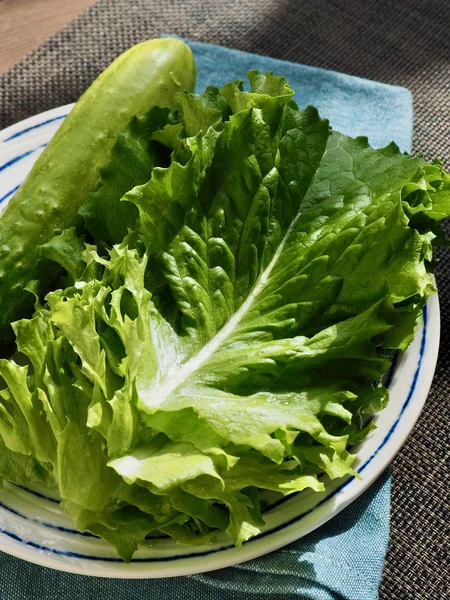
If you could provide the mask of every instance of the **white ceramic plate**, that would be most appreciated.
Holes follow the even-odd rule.
[[[405,354],[399,358],[388,383],[391,391],[390,405],[376,418],[377,428],[361,445],[356,469],[362,476],[361,480],[351,477],[331,483],[324,493],[304,492],[288,497],[272,505],[265,514],[266,525],[262,533],[236,550],[227,539],[212,546],[185,547],[163,538],[156,540],[153,549],[140,549],[130,564],[124,564],[117,556],[113,548],[94,536],[77,532],[68,518],[60,509],[57,500],[49,498],[38,489],[28,490],[9,484],[0,493],[0,550],[37,564],[65,571],[89,575],[122,578],[168,577],[208,571],[240,563],[272,551],[300,538],[326,522],[358,497],[385,469],[399,450],[414,426],[425,401],[433,378],[438,352],[440,325],[438,297],[433,295],[424,311],[423,326],[419,327],[413,343]],[[69,111],[72,106],[65,106],[41,114],[14,125],[0,133],[0,202],[3,208],[21,183],[32,165]]]

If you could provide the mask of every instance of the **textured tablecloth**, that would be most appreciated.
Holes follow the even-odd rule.
[[[168,32],[182,36],[318,66],[408,87],[414,95],[415,119],[414,151],[420,150],[429,159],[439,156],[449,168],[450,162],[450,2],[446,0],[364,0],[236,0],[219,2],[215,0],[103,0],[0,78],[0,129],[35,113],[76,100],[84,89],[117,54],[136,42]],[[391,540],[380,595],[380,600],[443,600],[450,597],[450,495],[449,452],[450,412],[450,254],[447,250],[437,268],[442,314],[441,349],[435,380],[427,403],[416,428],[393,465],[392,521]]]

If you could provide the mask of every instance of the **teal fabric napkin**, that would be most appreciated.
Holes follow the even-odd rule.
[[[388,542],[390,502],[390,478],[386,472],[365,494],[329,522],[311,534],[278,551],[238,566],[210,573],[171,579],[129,581],[100,579],[61,573],[27,563],[0,553],[0,600],[97,600],[241,600],[259,598],[321,600],[376,600]],[[319,108],[321,115],[328,118],[335,129],[352,136],[365,135],[373,147],[381,147],[394,139],[402,150],[410,150],[412,133],[412,100],[408,90],[324,70],[196,42],[189,42],[195,55],[198,72],[197,91],[201,91],[209,84],[221,85],[231,79],[243,79],[247,70],[254,69],[285,75],[295,92],[295,98],[300,107],[311,104]]]

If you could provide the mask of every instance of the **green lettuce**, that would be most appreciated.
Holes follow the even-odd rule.
[[[120,202],[122,196],[134,186],[146,182],[151,175],[153,168],[158,165],[163,165],[167,162],[168,154],[167,150],[152,138],[152,134],[161,129],[167,124],[172,122],[175,117],[167,108],[155,107],[142,117],[134,117],[125,131],[116,135],[116,143],[113,150],[111,163],[100,170],[101,183],[97,191],[91,193],[90,197],[82,206],[79,212],[96,243],[106,242],[110,244],[120,242],[130,229],[134,228],[137,215],[135,207]]]
[[[368,418],[388,403],[388,390],[381,384],[396,351],[407,349],[428,296],[435,291],[430,268],[433,240],[443,241],[437,224],[450,214],[450,179],[438,161],[430,165],[401,153],[394,143],[380,150],[371,150],[365,138],[352,139],[333,131],[311,106],[300,112],[285,78],[250,72],[250,91],[244,91],[242,82],[232,82],[220,90],[210,86],[202,96],[181,95],[176,113],[154,110],[141,121],[134,120],[126,134],[119,140],[112,163],[103,172],[103,184],[81,211],[89,231],[80,236],[79,223],[52,240],[40,250],[67,270],[64,284],[36,305],[34,317],[14,324],[19,352],[28,358],[24,367],[14,360],[0,361],[0,374],[5,382],[0,401],[0,476],[21,484],[37,480],[57,491],[76,525],[113,543],[124,560],[129,560],[140,544],[151,544],[154,536],[167,535],[185,544],[211,543],[225,531],[237,546],[259,532],[265,520],[261,502],[266,492],[287,495],[305,490],[324,491],[327,480],[354,474],[354,445],[374,428]]]

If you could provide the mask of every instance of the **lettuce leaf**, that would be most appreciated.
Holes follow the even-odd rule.
[[[82,206],[79,212],[96,243],[104,242],[111,243],[116,243],[121,241],[130,229],[134,229],[137,216],[137,210],[131,205],[119,202],[123,195],[133,187],[148,180],[154,167],[165,163],[167,159],[167,152],[162,151],[162,147],[152,140],[152,134],[161,129],[174,118],[167,108],[155,107],[142,117],[134,117],[125,131],[116,135],[116,142],[113,149],[111,163],[100,170],[101,182],[98,190],[92,193],[89,199]]]
[[[435,291],[430,268],[433,241],[442,241],[438,222],[450,215],[450,179],[438,161],[428,166],[421,157],[402,155],[394,143],[381,150],[370,149],[365,138],[352,139],[333,131],[312,106],[299,111],[285,78],[250,72],[250,92],[238,81],[219,90],[210,86],[202,96],[182,95],[176,115],[157,110],[134,122],[118,143],[112,164],[103,171],[103,184],[81,211],[96,245],[86,244],[75,227],[56,237],[41,250],[67,270],[66,286],[50,293],[31,319],[15,323],[18,346],[30,365],[0,360],[0,372],[7,386],[0,393],[0,476],[15,482],[42,481],[57,490],[76,525],[109,540],[127,561],[141,543],[150,544],[154,535],[168,535],[185,544],[210,543],[225,531],[237,546],[260,531],[264,515],[261,502],[266,492],[288,495],[307,489],[322,491],[329,480],[353,474],[354,446],[375,427],[366,419],[386,405],[389,393],[381,383],[395,352],[407,349],[428,296]]]

